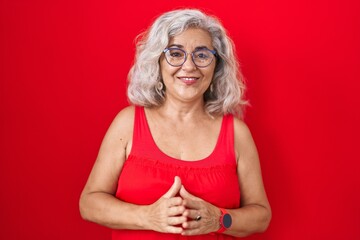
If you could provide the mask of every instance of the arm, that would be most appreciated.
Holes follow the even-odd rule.
[[[271,219],[271,209],[265,191],[262,178],[259,159],[256,147],[248,127],[241,121],[237,119],[234,119],[235,135],[235,148],[237,156],[237,165],[241,194],[241,209],[228,209],[228,211],[231,215],[233,219],[232,227],[225,232],[227,234],[243,237],[257,232],[264,232],[267,228]]]
[[[226,209],[232,217],[233,222],[231,227],[223,233],[238,237],[243,237],[258,232],[262,232],[266,230],[269,224],[271,217],[271,209],[265,191],[262,180],[259,160],[256,148],[250,132],[246,125],[238,119],[234,119],[235,135],[235,148],[237,159],[238,180],[240,184],[241,196],[241,207],[237,209]],[[184,187],[180,191],[181,196],[185,199],[184,203],[187,209],[183,214],[191,219],[195,219],[197,215],[203,216],[200,221],[189,221],[183,224],[185,230],[182,235],[195,235],[204,234],[217,231],[220,228],[219,221],[221,214],[219,208],[199,198],[188,193]]]
[[[114,120],[106,134],[100,148],[98,156],[80,198],[79,204],[81,216],[86,220],[94,222],[115,229],[124,229],[153,230],[161,232],[181,233],[182,228],[174,226],[187,220],[183,217],[175,217],[179,214],[181,215],[184,210],[181,197],[175,197],[181,186],[181,182],[179,178],[175,178],[174,184],[160,199],[151,205],[143,206],[136,205],[124,202],[115,197],[118,179],[126,158],[130,151],[132,138],[134,115],[134,107],[129,107],[120,112]]]

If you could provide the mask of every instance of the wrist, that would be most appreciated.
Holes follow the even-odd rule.
[[[227,229],[231,227],[232,223],[232,219],[231,215],[226,211],[228,210],[221,208],[219,208],[221,214],[219,218],[219,229],[215,232],[218,233],[222,233],[227,230]]]
[[[150,213],[151,212],[149,206],[145,205],[141,206],[139,206],[136,211],[137,212],[136,216],[137,216],[136,220],[136,224],[140,229],[147,230],[151,230],[151,226]]]

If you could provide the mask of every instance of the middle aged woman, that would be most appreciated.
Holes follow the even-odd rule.
[[[158,18],[138,43],[136,61],[129,75],[128,97],[133,105],[122,110],[115,118],[104,139],[97,159],[80,199],[80,210],[83,218],[114,229],[112,239],[188,239],[231,239],[264,231],[270,222],[271,212],[263,185],[257,151],[249,130],[245,124],[238,117],[245,102],[243,98],[243,85],[234,53],[233,44],[218,20],[198,10],[187,9],[166,12]]]

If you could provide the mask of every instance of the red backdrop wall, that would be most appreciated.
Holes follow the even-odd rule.
[[[355,0],[275,1],[256,0],[252,1],[131,1],[125,4],[118,1],[92,1],[0,0],[0,132],[0,239],[110,239],[110,230],[81,220],[78,210],[78,199],[97,154],[103,135],[116,113],[127,104],[125,92],[127,73],[133,61],[135,37],[150,25],[156,16],[165,11],[181,7],[199,7],[221,19],[235,42],[243,71],[248,83],[248,97],[251,103],[245,119],[252,131],[260,154],[264,180],[273,212],[273,220],[267,232],[248,239],[360,239],[360,180],[359,176],[360,96],[360,2]]]

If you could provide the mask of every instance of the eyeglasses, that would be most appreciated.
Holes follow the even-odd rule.
[[[205,48],[201,48],[201,49],[196,50],[191,53],[192,60],[197,67],[202,68],[206,67],[210,65],[214,59],[216,55],[216,51]],[[163,51],[165,58],[169,65],[176,67],[182,66],[185,62],[187,58],[188,55],[189,54],[182,49],[178,48],[165,48]]]

